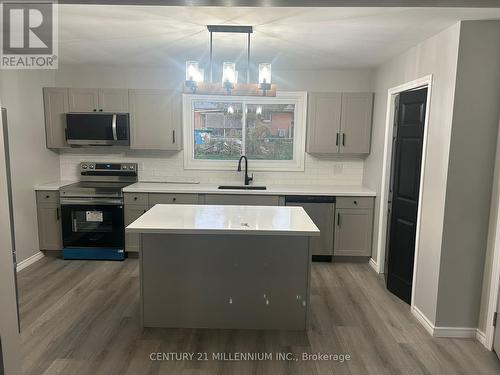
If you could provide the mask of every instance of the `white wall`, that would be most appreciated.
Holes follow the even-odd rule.
[[[112,154],[95,151],[84,151],[72,150],[61,154],[61,179],[77,179],[77,166],[81,160],[108,160],[137,161],[139,165],[139,178],[144,181],[162,181],[241,182],[242,176],[235,171],[202,171],[184,170],[182,152],[140,152],[136,151],[120,152]],[[185,73],[178,67],[160,69],[148,68],[120,68],[105,66],[62,66],[56,74],[56,86],[63,87],[148,88],[160,88],[181,89]],[[358,158],[319,158],[306,154],[305,171],[301,172],[255,172],[255,183],[270,184],[274,183],[287,184],[330,184],[361,185],[363,173],[363,160]],[[291,71],[273,72],[273,78],[281,90],[312,91],[372,91],[372,70],[348,70],[346,71]]]
[[[56,180],[59,178],[59,155],[45,148],[45,134],[42,87],[54,85],[54,72],[40,70],[24,71],[20,70],[16,71],[2,71],[0,82],[0,97],[3,105],[8,110],[9,141],[11,161],[13,192],[13,200],[16,244],[18,261],[22,261],[39,251],[37,225],[36,204],[34,186],[38,184]]]
[[[364,176],[363,183],[376,191],[379,197],[381,190],[381,172],[383,161],[383,149],[385,132],[387,97],[388,89],[430,74],[433,74],[433,82],[428,133],[427,155],[423,188],[423,199],[420,203],[422,215],[419,254],[417,259],[419,272],[416,281],[415,305],[434,324],[436,315],[436,300],[438,288],[439,265],[441,246],[448,164],[456,74],[460,25],[456,24],[419,44],[403,54],[385,63],[376,71],[374,79],[375,93],[374,118],[371,153],[365,161]],[[374,242],[377,245],[378,237],[377,229],[379,224],[378,215],[381,203],[376,199]],[[377,261],[377,247],[374,246],[373,259]]]

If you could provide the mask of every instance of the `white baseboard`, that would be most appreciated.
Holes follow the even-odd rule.
[[[463,327],[435,327],[433,336],[443,338],[476,338],[477,328]]]
[[[482,345],[488,349],[487,347],[486,338],[486,334],[483,332],[478,328],[477,330],[476,328],[476,333],[475,337]]]
[[[370,258],[369,260],[369,264],[371,267],[375,272],[379,273],[379,269],[378,264],[372,259],[374,258]]]
[[[422,325],[431,336],[433,336],[435,327],[433,323],[416,307],[412,305],[411,310],[412,313],[415,317]]]
[[[474,338],[484,345],[486,342],[486,338],[484,333],[477,328],[467,327],[445,327],[435,326],[417,307],[413,306],[411,309],[412,313],[416,318],[423,326],[430,335],[434,337],[445,338]]]
[[[18,263],[17,264],[16,271],[18,272],[22,270],[27,267],[36,262],[44,257],[44,254],[40,251],[22,261]]]

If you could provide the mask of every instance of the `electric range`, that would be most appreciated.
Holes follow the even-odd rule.
[[[123,200],[122,188],[138,181],[137,163],[116,163],[80,162],[80,181],[76,183],[62,187],[60,191],[61,216],[63,243],[63,259],[96,259],[123,260],[125,256],[125,234]]]

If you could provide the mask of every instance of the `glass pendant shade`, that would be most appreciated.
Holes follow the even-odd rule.
[[[222,83],[225,84],[229,84],[233,85],[236,83],[237,79],[237,74],[236,70],[235,63],[229,62],[224,62],[223,64]]]
[[[192,81],[197,82],[199,77],[199,63],[196,61],[186,61],[186,75],[185,80],[188,81]]]
[[[259,66],[259,84],[271,84],[271,64],[269,63],[260,63]]]

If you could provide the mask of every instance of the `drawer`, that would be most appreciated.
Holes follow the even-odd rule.
[[[205,203],[209,205],[229,205],[270,206],[278,206],[280,202],[279,196],[250,195],[230,194],[208,194],[205,199]]]
[[[157,204],[198,204],[198,194],[173,194],[153,193],[149,194],[149,204],[151,207]]]
[[[40,203],[59,203],[59,192],[57,191],[37,191],[37,202]]]
[[[125,193],[124,196],[124,201],[125,205],[129,204],[140,205],[148,205],[148,193]]]
[[[339,208],[348,208],[346,209],[355,208],[366,208],[373,209],[374,199],[373,197],[337,197],[336,200],[336,207]]]

